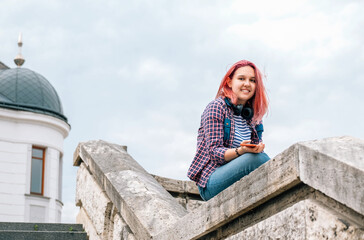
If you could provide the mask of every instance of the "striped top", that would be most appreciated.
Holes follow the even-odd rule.
[[[233,117],[235,121],[235,127],[234,140],[232,145],[232,149],[233,148],[239,147],[241,142],[244,140],[251,140],[251,130],[248,125],[245,119],[242,118],[242,116],[234,115]]]

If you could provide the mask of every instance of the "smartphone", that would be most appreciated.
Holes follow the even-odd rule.
[[[254,147],[258,146],[255,144],[251,144],[245,143],[247,144],[241,143],[240,146]]]

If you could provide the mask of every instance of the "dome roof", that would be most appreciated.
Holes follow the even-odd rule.
[[[48,80],[41,75],[31,70],[24,68],[10,68],[8,69],[0,69],[0,107],[33,112],[40,113],[59,118],[67,123],[67,119],[63,114],[61,102],[57,93],[53,87],[48,81]]]

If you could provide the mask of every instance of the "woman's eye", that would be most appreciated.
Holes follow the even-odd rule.
[[[255,83],[257,81],[254,79],[250,79],[250,81]]]

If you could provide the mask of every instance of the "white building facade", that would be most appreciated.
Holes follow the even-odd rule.
[[[51,222],[56,223],[61,222],[62,206],[62,167],[63,145],[64,139],[68,136],[70,129],[67,119],[63,114],[62,105],[56,92],[50,83],[40,74],[25,68],[9,68],[0,62],[0,222]]]

